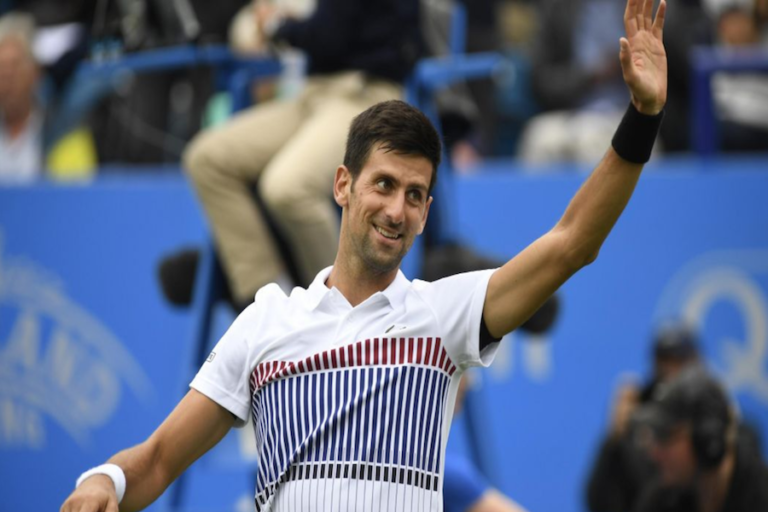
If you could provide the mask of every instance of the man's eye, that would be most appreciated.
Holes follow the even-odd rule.
[[[385,179],[379,179],[376,183],[377,187],[383,190],[388,190],[391,186],[391,184],[389,180]]]
[[[409,196],[411,200],[417,202],[421,202],[422,198],[422,193],[418,190],[413,190],[409,192]]]

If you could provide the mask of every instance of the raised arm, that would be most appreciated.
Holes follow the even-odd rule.
[[[491,334],[499,337],[515,329],[527,319],[570,277],[581,268],[595,260],[604,241],[629,201],[644,164],[628,161],[637,159],[633,148],[635,131],[642,130],[637,139],[648,138],[648,128],[665,105],[667,90],[667,60],[661,38],[667,2],[662,0],[654,20],[652,16],[653,0],[628,0],[624,20],[626,35],[620,42],[620,59],[624,79],[631,93],[631,102],[637,112],[628,112],[615,138],[613,145],[571,201],[561,219],[553,229],[534,242],[495,273],[489,283],[483,314],[485,322]]]
[[[191,389],[161,425],[145,442],[116,454],[107,462],[119,466],[126,475],[126,491],[119,510],[124,511],[141,510],[156,500],[165,490],[185,469],[222,439],[234,424],[234,415],[196,390]],[[96,512],[118,512],[117,497],[112,479],[104,475],[94,475],[84,481],[70,496],[62,506],[61,512],[91,511]]]

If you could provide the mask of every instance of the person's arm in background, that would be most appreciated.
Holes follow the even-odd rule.
[[[621,157],[612,146],[571,201],[561,219],[553,229],[534,242],[493,274],[489,282],[483,313],[483,318],[491,335],[498,339],[521,325],[568,279],[577,271],[595,260],[602,245],[629,201],[642,171],[643,164],[631,162]],[[662,0],[654,20],[652,14],[653,0],[628,0],[625,15],[626,38],[621,38],[620,60],[624,78],[630,90],[632,103],[640,115],[633,122],[634,127],[658,118],[666,101],[667,87],[667,65],[662,36],[666,2]],[[623,151],[630,151],[636,134],[622,135]]]
[[[120,452],[109,459],[109,463],[117,465],[123,470],[126,480],[125,494],[119,508],[123,512],[143,509],[156,500],[176,478],[196,460],[219,442],[234,424],[235,418],[231,413],[196,390],[192,389],[151,436],[141,444]],[[61,512],[118,512],[117,494],[112,480],[106,475],[95,475],[88,478],[70,495],[61,508]]]

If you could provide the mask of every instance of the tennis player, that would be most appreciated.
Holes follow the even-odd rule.
[[[63,512],[139,510],[149,505],[193,462],[215,445],[234,426],[242,426],[251,416],[260,456],[255,493],[255,510],[291,511],[340,510],[389,511],[442,510],[444,453],[460,375],[467,368],[491,363],[500,338],[522,324],[575,272],[594,261],[601,246],[629,200],[656,138],[667,91],[667,64],[662,38],[666,2],[662,0],[654,20],[651,0],[628,0],[625,16],[626,37],[620,40],[620,61],[632,101],[604,158],[572,199],[561,219],[553,228],[499,269],[461,274],[430,283],[408,280],[399,270],[400,262],[427,221],[441,149],[437,132],[419,111],[398,100],[375,105],[358,116],[350,128],[344,162],[336,171],[333,194],[342,211],[340,239],[335,265],[322,271],[307,289],[297,288],[288,296],[276,285],[266,285],[218,343],[176,408],[147,440],[112,457],[106,464],[85,472],[62,507]]]

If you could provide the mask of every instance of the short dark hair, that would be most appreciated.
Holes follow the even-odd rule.
[[[405,155],[425,157],[432,165],[432,175],[430,180],[429,191],[434,187],[437,179],[437,171],[441,158],[441,143],[438,133],[430,121],[421,111],[403,101],[392,100],[375,104],[354,118],[349,131],[344,159],[344,165],[349,169],[354,181],[359,175],[375,144],[380,143],[383,149]]]
[[[696,333],[692,327],[682,322],[669,322],[659,327],[654,335],[653,348],[653,354],[655,359],[685,361],[696,359],[699,353],[699,344]]]

